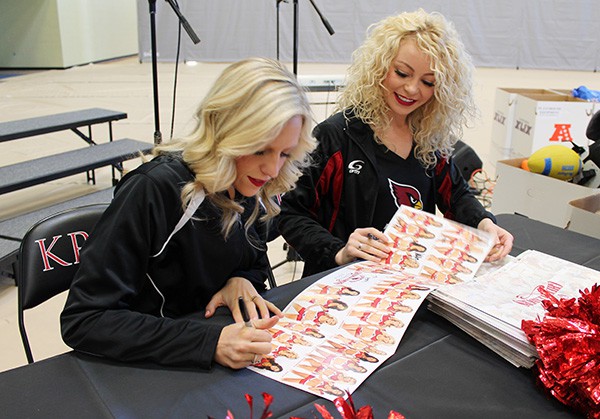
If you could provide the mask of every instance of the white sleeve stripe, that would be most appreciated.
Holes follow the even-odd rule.
[[[205,195],[203,190],[194,194],[189,203],[181,218],[159,251],[159,252],[152,256],[153,259],[158,256],[162,253],[172,237],[182,228],[193,215],[204,199]]]

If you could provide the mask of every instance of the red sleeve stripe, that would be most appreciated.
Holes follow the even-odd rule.
[[[330,193],[333,199],[333,207],[331,221],[330,219],[328,230],[331,232],[335,224],[339,211],[342,193],[343,181],[343,161],[341,152],[339,151],[330,157],[315,187],[315,203],[311,211],[312,213],[316,215],[321,203],[320,197]]]
[[[436,175],[438,175],[443,172],[444,172],[443,180],[439,186],[438,191],[442,198],[444,205],[447,210],[444,214],[444,217],[450,219],[455,219],[451,210],[452,182],[450,171],[451,167],[447,167],[449,162],[445,159],[440,159],[438,164],[436,166]]]

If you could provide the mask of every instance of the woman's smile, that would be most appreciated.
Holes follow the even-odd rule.
[[[397,101],[400,105],[407,106],[412,106],[416,101],[417,100],[410,99],[400,95],[396,93],[394,93],[395,96]]]

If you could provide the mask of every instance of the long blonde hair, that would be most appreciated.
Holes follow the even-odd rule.
[[[195,116],[198,123],[189,135],[155,148],[155,154],[178,151],[182,153],[183,159],[194,172],[195,180],[186,185],[181,192],[184,206],[188,204],[194,191],[202,189],[206,192],[206,197],[223,210],[222,231],[226,238],[244,208],[225,193],[233,184],[236,178],[236,158],[259,152],[270,144],[292,117],[300,115],[303,121],[299,143],[281,169],[278,176],[265,184],[258,193],[256,206],[246,225],[246,229],[259,217],[261,201],[266,211],[264,220],[274,217],[280,210],[274,197],[292,189],[301,173],[302,168],[308,164],[308,155],[316,145],[311,135],[311,111],[309,102],[302,87],[293,74],[277,61],[264,58],[250,58],[230,65],[226,68],[213,85],[200,105]]]
[[[471,59],[451,22],[438,13],[427,13],[422,8],[416,11],[387,17],[368,28],[366,41],[353,53],[352,63],[348,70],[346,87],[341,94],[338,105],[339,109],[353,108],[356,116],[373,127],[375,132],[381,132],[388,128],[390,123],[389,108],[384,99],[385,90],[383,83],[402,42],[407,39],[414,39],[419,49],[430,58],[435,80],[434,95],[430,101],[407,116],[407,120],[414,139],[417,158],[426,166],[430,167],[436,163],[435,151],[439,151],[444,158],[451,154],[454,144],[462,137],[463,127],[468,125],[470,119],[479,115],[473,98],[472,75],[474,70]]]

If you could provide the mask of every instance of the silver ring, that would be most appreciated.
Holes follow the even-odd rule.
[[[253,365],[259,363],[262,358],[259,354],[254,354],[254,357],[252,363]]]
[[[358,246],[357,247],[358,250],[361,250],[362,248],[362,243],[359,242]]]

